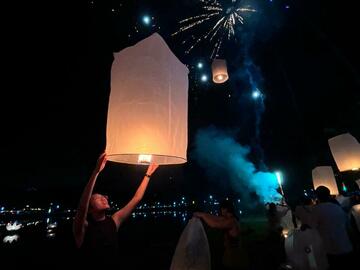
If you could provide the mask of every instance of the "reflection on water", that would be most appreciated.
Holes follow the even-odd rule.
[[[10,222],[6,224],[6,230],[9,231],[15,231],[19,230],[22,226],[23,225],[16,222],[18,221],[16,221],[13,223]]]
[[[10,243],[10,244],[14,242],[15,240],[15,242],[18,241],[19,237],[20,236],[16,234],[14,235],[8,235],[4,237],[3,242],[4,243]]]
[[[149,217],[155,218],[169,216],[171,216],[175,218],[178,218],[185,222],[188,218],[188,212],[186,211],[159,211],[143,212],[139,211],[141,212],[136,212],[132,213],[132,217],[135,218],[151,218]]]
[[[56,239],[59,228],[72,226],[71,225],[73,217],[68,216],[53,218],[48,216],[43,219],[33,220],[22,220],[0,221],[0,234],[3,239],[3,245],[15,244],[15,243],[28,241],[29,235],[31,235],[31,241],[35,239]],[[176,222],[184,223],[191,217],[188,211],[175,211],[165,210],[163,211],[137,211],[131,214],[131,220],[136,223],[146,220],[150,221],[154,219],[165,217],[170,217]],[[24,234],[27,237],[19,237]]]
[[[46,213],[40,217],[35,215],[31,216],[27,214],[27,219],[16,216],[0,216],[0,257],[4,257],[13,264],[18,265],[26,264],[27,265],[53,265],[56,261],[56,269],[63,269],[67,267],[69,262],[73,260],[81,265],[83,264],[81,255],[76,246],[72,232],[73,212],[70,213],[54,214],[49,215]],[[182,210],[172,211],[174,209],[138,209],[141,211],[135,211],[122,226],[118,233],[118,239],[120,251],[119,258],[124,266],[122,269],[150,269],[149,265],[151,261],[152,269],[162,270],[169,269],[172,257],[180,236],[185,226],[188,219],[192,216],[191,211]],[[21,225],[19,230],[13,231],[6,230],[6,223]]]
[[[49,238],[54,238],[56,236],[56,232],[55,228],[56,229],[58,225],[57,222],[52,222],[54,223],[47,223],[47,228],[46,226],[47,230],[46,237]]]
[[[0,227],[5,227],[6,231],[0,229],[0,234],[5,233],[3,239],[3,243],[10,244],[17,242],[20,238],[19,234],[24,233],[24,229],[28,235],[30,233],[42,231],[42,228],[44,228],[46,233],[46,238],[54,238],[56,235],[56,229],[58,225],[57,221],[51,222],[51,218],[47,218],[45,222],[42,220],[26,220],[20,221],[16,220],[7,222],[0,221]],[[65,218],[61,218],[69,221],[72,218],[67,217]],[[45,225],[46,226],[37,226],[40,225]],[[14,234],[15,231],[18,234]]]

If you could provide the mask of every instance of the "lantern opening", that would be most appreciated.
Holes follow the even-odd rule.
[[[138,158],[138,163],[151,163],[152,157],[152,155],[142,154],[140,154]]]
[[[352,171],[358,171],[360,169],[358,168],[352,168]]]
[[[215,78],[219,81],[222,81],[223,79],[223,75],[219,75]]]
[[[220,74],[215,76],[214,75],[214,80],[212,80],[216,83],[222,83],[228,80],[228,76],[225,74]]]
[[[109,161],[128,164],[139,165],[147,165],[153,162],[159,165],[177,164],[181,164],[186,163],[186,159],[180,156],[163,155],[155,154],[142,154],[134,153],[132,154],[110,154],[107,156]],[[150,161],[148,157],[145,156],[150,156]]]

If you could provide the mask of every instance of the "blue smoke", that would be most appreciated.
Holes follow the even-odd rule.
[[[249,194],[253,192],[257,194],[261,202],[267,202],[278,201],[281,197],[277,191],[278,185],[276,176],[274,173],[263,171],[258,171],[255,166],[247,157],[250,152],[250,148],[237,143],[231,134],[220,131],[213,127],[202,129],[197,132],[195,143],[195,158],[202,168],[205,169],[208,176],[211,180],[216,180],[220,178],[216,177],[222,174],[221,181],[228,181],[233,192],[241,196],[248,204],[250,200]]]

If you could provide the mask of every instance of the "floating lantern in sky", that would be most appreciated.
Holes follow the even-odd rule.
[[[340,172],[354,170],[352,171],[360,170],[360,145],[356,138],[349,133],[345,133],[330,139],[328,141],[331,151],[335,161]]]
[[[132,164],[146,164],[152,161],[160,165],[185,163],[187,147],[187,115],[188,93],[188,68],[181,63],[171,51],[159,34],[155,33],[131,47],[126,48],[115,55],[111,73],[111,90],[109,102],[107,125],[107,139],[106,152],[110,161]]]
[[[218,84],[226,82],[228,80],[228,76],[227,69],[226,60],[222,59],[214,59],[212,65],[212,75],[214,83],[218,83]]]
[[[312,174],[314,189],[315,189],[319,186],[323,186],[327,187],[330,191],[331,196],[332,195],[338,195],[339,193],[337,185],[333,171],[332,167],[328,166],[319,166],[321,167],[317,167],[312,170]]]

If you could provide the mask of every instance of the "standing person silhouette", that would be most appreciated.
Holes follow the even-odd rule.
[[[229,270],[234,269],[240,270],[243,269],[248,269],[249,263],[248,259],[248,255],[243,245],[241,237],[241,230],[237,215],[235,213],[235,209],[231,201],[225,200],[220,203],[220,216],[212,215],[207,213],[201,212],[195,212],[194,216],[199,218],[203,220],[206,224],[212,228],[219,229],[224,232],[224,251],[222,261],[223,265],[223,269]]]

